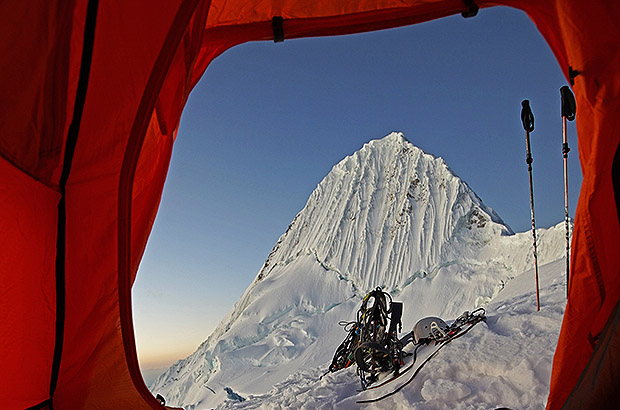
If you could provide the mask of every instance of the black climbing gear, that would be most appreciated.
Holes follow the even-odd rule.
[[[357,403],[372,403],[380,401],[397,393],[414,380],[424,366],[445,346],[452,341],[466,334],[473,326],[482,321],[486,321],[486,316],[483,308],[479,308],[471,312],[465,312],[452,323],[440,332],[430,332],[429,337],[420,340],[415,349],[413,361],[399,374],[377,385],[368,389],[380,387],[392,381],[413,368],[417,357],[417,352],[420,347],[426,345],[433,343],[437,346],[436,350],[425,359],[418,367],[408,381],[407,381],[391,392],[374,399],[359,400]]]

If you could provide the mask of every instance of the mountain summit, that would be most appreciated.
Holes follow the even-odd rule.
[[[378,285],[393,290],[402,288],[414,273],[430,272],[443,262],[456,259],[454,244],[468,242],[484,242],[497,235],[512,234],[511,230],[492,209],[488,208],[468,186],[449,169],[444,160],[425,153],[407,141],[401,133],[393,133],[381,139],[369,142],[360,150],[337,164],[312,193],[305,207],[296,217],[285,234],[279,240],[260,272],[258,277],[266,277],[276,267],[302,254],[314,254],[318,262],[333,269],[356,285],[362,294]]]
[[[336,165],[311,194],[307,203],[275,245],[255,279],[219,326],[191,356],[176,363],[151,386],[151,391],[163,394],[171,405],[184,405],[187,410],[202,406],[212,406],[229,397],[265,393],[264,388],[282,381],[291,374],[304,368],[327,365],[344,335],[337,322],[352,320],[363,296],[378,285],[404,303],[403,324],[406,329],[424,316],[455,317],[464,311],[485,305],[502,290],[507,281],[533,266],[530,235],[514,233],[447,165],[444,160],[425,153],[406,140],[401,133],[393,133],[381,139],[371,141]],[[551,262],[563,256],[563,229],[557,227],[539,231],[539,263]]]

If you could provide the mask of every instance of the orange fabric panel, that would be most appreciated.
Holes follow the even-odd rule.
[[[387,10],[408,8],[413,9],[422,9],[430,4],[435,3],[444,9],[463,9],[463,0],[363,0],[355,1],[279,0],[259,0],[238,2],[227,0],[214,0],[212,4],[207,22],[206,29],[226,25],[239,25],[264,21],[270,21],[275,16],[280,16],[286,19],[301,19],[331,17],[362,13],[383,12]]]
[[[137,166],[136,175],[133,186],[132,217],[132,247],[134,254],[132,258],[131,283],[135,280],[136,273],[147,242],[148,236],[154,221],[159,204],[172,153],[173,141],[172,136],[162,134],[157,123],[157,116],[153,114]]]
[[[578,380],[592,353],[591,339],[598,337],[620,295],[620,266],[617,259],[620,242],[620,232],[611,176],[611,169],[616,149],[620,140],[620,60],[620,29],[617,24],[620,8],[618,3],[558,1],[555,10],[528,10],[555,52],[564,72],[568,74],[568,65],[581,72],[576,78],[574,88],[577,104],[577,129],[579,137],[579,149],[583,178],[573,235],[569,297],[554,360],[548,409],[560,408]]]
[[[143,397],[150,399],[155,406],[153,397],[144,384],[140,375],[133,331],[131,308],[131,285],[134,279],[159,203],[172,151],[172,145],[182,110],[191,89],[189,85],[195,59],[202,42],[204,24],[209,3],[190,0],[181,5],[158,58],[139,108],[137,117],[132,128],[121,172],[119,190],[119,250],[118,254],[121,321],[126,359],[137,390]]]
[[[186,0],[180,7],[158,57],[141,102],[132,128],[121,171],[119,190],[119,242],[118,255],[121,320],[126,358],[137,390],[144,397],[154,399],[141,379],[135,346],[131,310],[131,285],[135,277],[159,203],[172,150],[172,146],[182,108],[189,94],[189,79],[193,68],[195,57],[202,41],[204,23],[209,3],[195,0]]]
[[[71,51],[72,46],[80,50],[82,27],[73,20],[73,1],[62,2],[32,1],[25,2],[17,0],[0,2],[0,14],[11,24],[0,24],[0,54],[3,60],[0,82],[1,107],[0,112],[0,126],[3,132],[0,142],[0,154],[28,174],[51,185],[58,182],[65,139],[69,124],[75,92],[80,55]],[[78,37],[73,36],[77,31]]]
[[[50,245],[56,243],[56,210],[59,194],[26,175],[0,157],[0,263],[1,271],[0,306],[0,394],[3,409],[22,409],[36,405],[49,398],[49,387],[55,336],[56,307],[55,302],[55,247]]]
[[[54,399],[54,408],[116,409],[120,408],[143,409],[157,408],[155,401],[150,395],[143,396],[136,388],[126,357],[123,331],[120,318],[118,272],[117,241],[119,181],[125,150],[137,110],[165,39],[181,2],[165,2],[154,9],[149,1],[137,2],[110,1],[100,2],[97,15],[95,41],[87,95],[77,144],[67,188],[66,324],[64,346],[58,385]],[[161,179],[147,189],[160,190],[149,197],[149,207],[157,209],[157,202],[152,199],[161,193],[163,179],[160,171],[155,171],[153,177]],[[138,230],[138,236],[147,236],[151,224],[141,223]],[[155,149],[164,160],[148,164],[159,169],[162,161],[167,166],[166,152]],[[135,246],[139,253],[136,260],[141,256],[142,247]],[[149,219],[155,213],[149,208]]]
[[[194,15],[198,1],[188,0],[145,11],[145,4],[106,4],[100,6],[90,83],[80,135],[67,191],[68,223],[68,254],[72,258],[67,264],[67,321],[65,335],[65,354],[62,362],[60,379],[54,402],[56,408],[160,408],[144,385],[139,373],[131,322],[130,289],[156,213],[172,150],[172,143],[182,108],[189,93],[188,81],[202,38],[207,4],[197,8],[200,15],[190,26],[187,21]],[[124,220],[125,203],[131,204],[131,241],[126,244],[118,239],[119,223]],[[127,203],[123,189],[125,160],[135,161],[129,168],[135,167],[135,177],[129,176],[131,201]],[[140,121],[146,121],[144,142],[135,143],[141,136]],[[155,103],[158,97],[168,103],[157,110]],[[121,260],[129,253],[130,264],[125,267]],[[127,153],[136,148],[138,155],[134,160]],[[173,86],[164,86],[164,79]],[[124,252],[119,254],[119,242]]]
[[[394,2],[393,7],[382,9],[364,8],[356,7],[357,3],[353,2],[343,9],[340,14],[330,14],[332,2],[315,4],[317,15],[299,18],[285,18],[283,25],[285,39],[307,37],[341,35],[372,31],[414,24],[444,17],[462,12],[466,9],[463,1],[446,0],[440,1],[430,1]],[[213,59],[232,46],[246,42],[261,40],[273,40],[273,31],[271,19],[274,15],[266,13],[262,20],[245,19],[236,24],[226,25],[215,25],[207,24],[205,37],[210,40],[204,42],[203,49],[196,66],[195,73],[202,73],[206,67]],[[192,86],[196,84],[200,77],[196,76],[192,78]],[[414,6],[404,6],[409,2]]]
[[[578,98],[577,103],[584,116],[591,116],[593,120],[578,122],[578,132],[582,135],[591,135],[591,140],[580,139],[580,154],[584,170],[584,177],[575,222],[571,276],[569,287],[569,298],[555,355],[548,408],[559,408],[575,385],[593,350],[592,341],[598,337],[620,295],[619,279],[620,269],[617,262],[618,246],[620,239],[611,175],[611,165],[615,151],[619,143],[620,111],[615,107],[616,114],[601,115],[607,110],[601,106],[601,112],[594,111],[585,98]]]

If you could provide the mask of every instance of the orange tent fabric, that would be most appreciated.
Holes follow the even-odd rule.
[[[568,80],[574,80],[580,153],[584,178],[575,223],[569,300],[554,360],[548,408],[588,404],[580,386],[595,384],[601,397],[618,394],[601,381],[617,385],[611,364],[606,372],[595,372],[601,363],[613,363],[608,346],[618,346],[617,314],[611,315],[620,298],[620,278],[617,251],[620,246],[620,229],[616,193],[620,184],[618,153],[620,121],[620,3],[579,0],[417,0],[297,1],[171,0],[164,2],[107,0],[19,1],[0,2],[0,96],[0,256],[1,288],[0,309],[0,396],[6,409],[40,408],[71,409],[161,409],[145,387],[138,369],[132,323],[130,291],[158,206],[182,109],[190,92],[212,60],[232,46],[249,41],[346,34],[407,25],[490,6],[503,5],[520,8],[530,16],[546,39]]]

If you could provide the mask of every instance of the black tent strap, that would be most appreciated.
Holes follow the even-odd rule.
[[[479,10],[479,6],[472,0],[463,0],[463,2],[466,8],[461,13],[462,17],[467,18],[473,17],[476,16]]]
[[[581,74],[581,72],[577,70],[576,70],[571,66],[569,66],[568,74],[569,76],[569,80],[572,87],[574,84],[574,80],[577,76]]]
[[[274,39],[274,43],[278,43],[284,41],[283,17],[279,16],[274,16],[272,19],[272,26]]]

